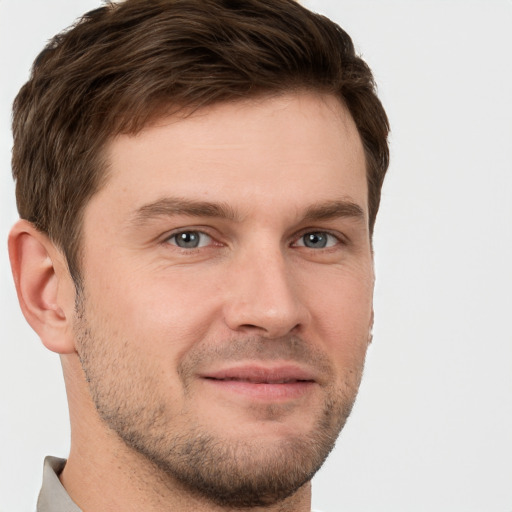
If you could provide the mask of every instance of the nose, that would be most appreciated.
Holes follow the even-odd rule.
[[[292,262],[287,261],[281,250],[277,249],[271,252],[263,250],[249,254],[231,263],[226,294],[227,299],[224,305],[224,318],[227,325],[231,330],[248,334],[254,334],[269,338],[278,338],[292,333],[297,334],[310,322],[310,312],[302,298],[300,281],[294,271]]]

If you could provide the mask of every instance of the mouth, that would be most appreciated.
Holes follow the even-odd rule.
[[[296,379],[265,379],[237,378],[236,377],[230,378],[219,379],[210,377],[205,377],[206,379],[226,381],[246,382],[250,383],[259,384],[283,384],[295,382],[308,382],[308,380]]]
[[[309,392],[316,383],[313,373],[297,366],[288,366],[266,367],[254,365],[230,368],[208,373],[201,376],[205,383],[224,393],[235,393],[255,400],[272,402],[279,401],[285,401],[300,398]]]

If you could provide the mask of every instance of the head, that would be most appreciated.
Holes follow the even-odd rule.
[[[30,78],[15,100],[13,165],[19,213],[46,241],[50,253],[63,256],[56,276],[74,284],[53,292],[66,326],[58,351],[74,359],[101,424],[176,483],[206,499],[230,506],[262,506],[287,498],[309,481],[329,452],[352,407],[360,380],[373,317],[371,237],[388,162],[388,124],[368,66],[356,55],[350,37],[334,23],[303,8],[293,0],[128,0],[87,13],[73,28],[55,37],[36,60]],[[18,271],[18,291],[23,302],[22,279]]]

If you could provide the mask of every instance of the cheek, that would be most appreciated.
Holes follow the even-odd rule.
[[[311,308],[314,308],[312,328],[318,335],[319,341],[331,355],[335,364],[347,367],[356,366],[364,361],[372,322],[373,300],[373,274],[369,270],[362,272],[345,272],[327,277],[323,282],[324,286],[316,286],[316,292],[310,289]],[[321,280],[317,280],[317,285],[323,284]]]
[[[194,343],[208,335],[215,313],[215,298],[211,291],[206,291],[203,279],[191,273],[169,272],[165,274],[146,272],[141,269],[132,272],[132,279],[126,279],[119,273],[114,272],[102,276],[97,274],[94,282],[90,282],[90,303],[95,305],[95,312],[117,340],[123,340],[149,356],[154,356],[157,361],[164,360],[166,365],[179,359]]]

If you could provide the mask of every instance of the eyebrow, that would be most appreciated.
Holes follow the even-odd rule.
[[[307,210],[302,220],[306,222],[325,220],[330,220],[338,218],[352,218],[358,221],[365,222],[366,218],[363,208],[357,204],[349,200],[335,200],[310,206]]]
[[[219,218],[237,222],[241,222],[241,217],[229,204],[168,197],[143,205],[135,211],[132,220],[135,224],[142,225],[153,219],[161,217],[170,217],[176,215],[181,215],[197,217]],[[352,218],[359,221],[364,222],[366,218],[364,211],[359,205],[349,200],[334,200],[308,206],[301,222],[310,222],[340,218]]]
[[[143,224],[153,219],[160,217],[168,217],[176,215],[182,215],[198,217],[220,218],[235,221],[239,221],[240,217],[230,205],[223,203],[216,203],[177,198],[164,198],[142,206],[135,211],[132,219],[135,224]]]

